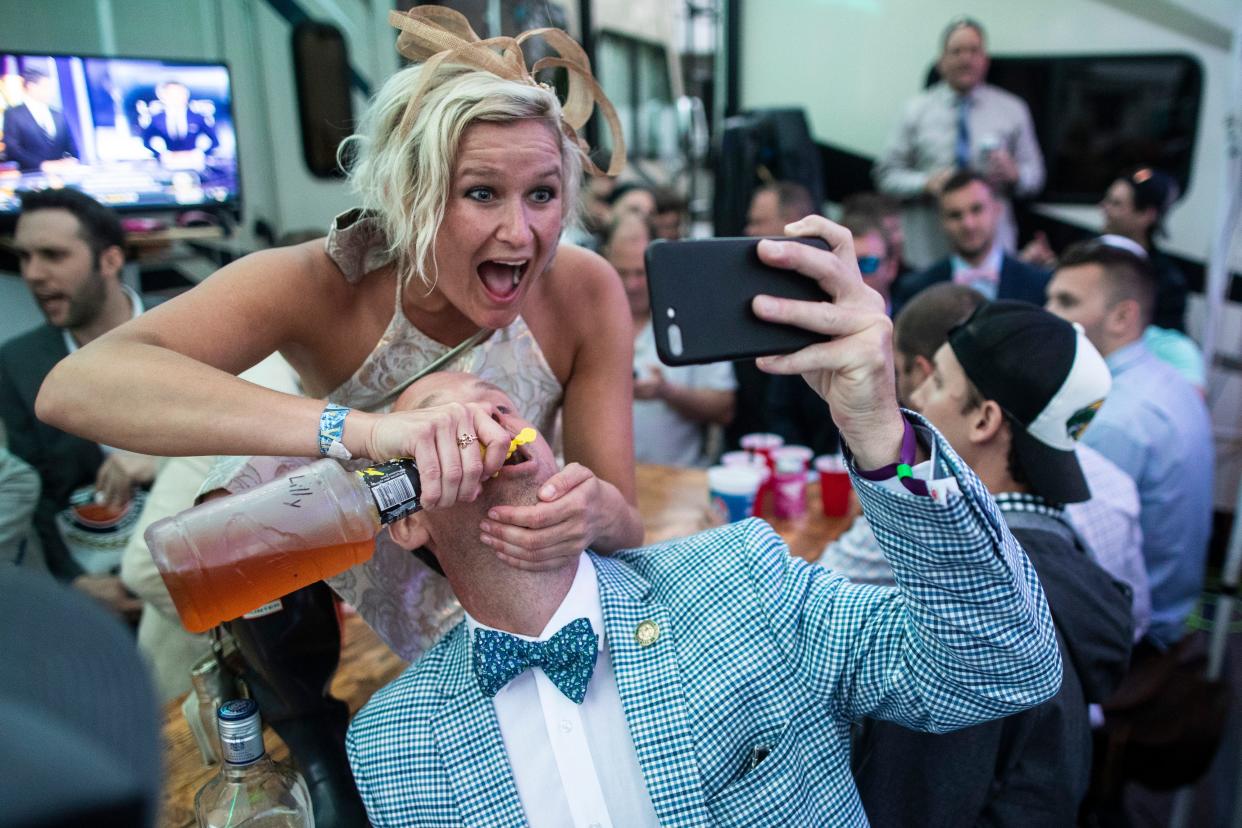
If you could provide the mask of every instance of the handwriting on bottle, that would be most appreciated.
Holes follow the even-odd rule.
[[[300,475],[292,475],[287,479],[289,500],[284,501],[284,505],[290,506],[294,508],[301,508],[301,498],[314,494],[313,490],[300,481],[304,479],[306,475],[298,474]]]

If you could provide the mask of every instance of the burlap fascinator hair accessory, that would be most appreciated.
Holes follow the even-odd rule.
[[[423,97],[441,64],[462,65],[489,72],[503,79],[539,86],[532,75],[546,68],[564,68],[568,76],[568,93],[562,105],[562,131],[582,149],[586,168],[593,174],[618,175],[625,165],[625,143],[619,119],[613,106],[592,74],[588,57],[580,45],[560,28],[540,28],[524,32],[517,37],[497,37],[481,40],[463,15],[454,10],[440,6],[417,6],[405,13],[390,11],[389,22],[401,32],[396,43],[398,52],[411,61],[424,64],[420,81],[405,111],[400,128],[407,133],[412,128],[421,106]],[[597,104],[606,120],[612,137],[612,154],[607,171],[602,171],[589,159],[589,146],[578,133],[590,118]],[[520,44],[538,36],[560,56],[542,58],[528,71]]]

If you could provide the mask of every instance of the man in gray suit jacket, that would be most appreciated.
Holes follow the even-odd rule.
[[[48,323],[0,345],[0,414],[8,433],[10,450],[37,470],[42,481],[42,493],[34,520],[50,571],[60,579],[70,580],[121,613],[136,613],[141,605],[124,589],[116,575],[86,575],[68,552],[54,519],[76,489],[93,484],[104,500],[120,504],[127,501],[135,484],[152,481],[156,465],[152,458],[106,448],[43,423],[34,415],[34,401],[42,382],[54,366],[69,353],[143,312],[142,299],[121,282],[124,236],[114,213],[79,191],[64,189],[24,193],[14,240],[24,280]]]

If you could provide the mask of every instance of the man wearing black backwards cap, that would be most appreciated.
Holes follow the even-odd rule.
[[[912,395],[912,404],[937,427],[995,496],[1004,518],[1037,570],[1056,624],[1065,670],[1061,691],[1052,699],[1020,715],[944,735],[918,734],[885,722],[868,720],[854,757],[856,779],[871,825],[963,825],[1072,826],[1089,780],[1091,744],[1088,704],[1104,700],[1126,672],[1131,642],[1130,593],[1091,560],[1064,516],[1063,506],[1091,497],[1074,451],[1074,443],[1102,402],[1110,384],[1107,366],[1081,330],[1027,303],[999,301],[980,307],[935,354],[932,376]]]

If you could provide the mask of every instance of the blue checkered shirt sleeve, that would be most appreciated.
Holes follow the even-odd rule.
[[[853,720],[866,716],[887,719],[916,729],[940,733],[1019,712],[1049,698],[1060,688],[1061,664],[1051,617],[1035,571],[1007,528],[987,490],[942,438],[921,419],[913,417],[925,442],[937,440],[938,474],[956,476],[961,493],[940,501],[886,488],[854,475],[853,481],[867,517],[893,569],[897,589],[855,584],[821,567],[806,566],[786,555],[754,555],[751,565],[772,570],[753,573],[777,640],[814,697],[829,700],[837,714]]]

